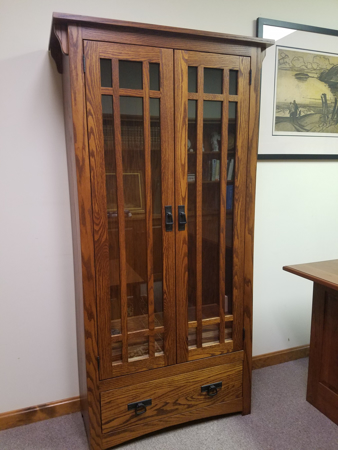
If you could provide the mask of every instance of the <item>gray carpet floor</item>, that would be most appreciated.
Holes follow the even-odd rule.
[[[118,450],[265,450],[338,450],[338,427],[305,400],[307,379],[307,358],[253,371],[253,393],[252,414],[244,417],[239,414],[184,425],[152,434],[117,447]],[[80,413],[78,413],[0,432],[0,450],[89,450]]]

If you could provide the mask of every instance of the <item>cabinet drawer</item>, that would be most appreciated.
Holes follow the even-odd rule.
[[[101,393],[102,432],[105,433],[132,426],[139,423],[145,423],[156,420],[157,416],[173,415],[181,413],[187,410],[211,405],[224,402],[242,397],[242,361],[234,363],[218,366],[139,384]],[[222,387],[217,390],[204,388],[202,393],[201,387],[217,383],[222,383]],[[127,405],[141,403],[148,400],[146,408],[140,404],[136,411]]]

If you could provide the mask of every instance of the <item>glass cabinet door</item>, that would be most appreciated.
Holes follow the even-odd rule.
[[[243,306],[245,198],[246,158],[248,142],[249,81],[250,58],[229,56],[206,53],[175,51],[176,183],[176,203],[185,213],[186,225],[177,228],[176,239],[176,270],[178,362],[182,362],[243,349]]]
[[[98,335],[101,379],[173,364],[176,360],[175,311],[175,243],[174,231],[166,231],[165,220],[169,218],[165,213],[165,206],[174,205],[174,161],[171,153],[174,147],[173,110],[173,50],[85,41],[87,117],[90,155],[96,273],[96,284],[98,315]]]

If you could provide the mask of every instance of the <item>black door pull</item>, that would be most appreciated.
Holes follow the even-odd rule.
[[[145,407],[152,405],[152,401],[151,399],[147,399],[139,402],[136,402],[128,404],[128,411],[133,409],[135,410],[135,414],[136,416],[144,414],[147,410],[147,408]]]
[[[185,207],[184,205],[180,205],[179,207],[178,205],[178,230],[181,231],[185,230],[185,226],[187,223],[187,221],[185,211]]]
[[[172,207],[170,206],[165,206],[165,223],[166,231],[173,231],[173,227],[174,221],[173,223]]]

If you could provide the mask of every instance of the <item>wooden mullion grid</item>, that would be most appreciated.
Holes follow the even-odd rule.
[[[115,137],[116,176],[117,196],[118,225],[119,239],[120,267],[120,292],[121,314],[122,353],[122,363],[128,363],[128,335],[127,312],[127,290],[126,267],[125,227],[124,206],[123,177],[122,147],[121,132],[120,109],[119,84],[119,74],[118,59],[112,59],[113,89],[113,102]]]
[[[147,253],[147,285],[148,307],[148,325],[150,333],[149,336],[149,357],[152,358],[155,356],[155,343],[153,329],[154,331],[154,290],[153,267],[153,245],[152,222],[152,201],[151,158],[151,141],[150,118],[149,84],[149,61],[143,61],[143,78],[144,106],[144,133],[145,169],[145,181],[146,225]]]
[[[214,318],[202,319],[202,325],[205,326],[221,323],[222,320],[221,317],[212,317]],[[225,315],[227,316],[223,316],[223,323],[233,321],[233,315]],[[191,321],[189,322],[188,323],[188,327],[191,328],[196,328],[197,326],[197,321]]]
[[[198,89],[197,112],[197,134],[196,167],[196,246],[196,313],[197,327],[196,332],[197,348],[202,348],[202,175],[203,153],[203,101],[204,79],[204,67],[200,65],[198,68]]]
[[[139,330],[131,332],[128,333],[128,337],[132,338],[136,338],[150,336],[154,336],[157,334],[163,334],[164,332],[164,326],[160,326],[162,327],[157,327],[152,330],[147,329]],[[117,342],[121,342],[123,336],[124,335],[120,334],[118,335],[112,335],[111,338],[111,342],[113,343]]]
[[[220,217],[219,240],[219,308],[220,322],[219,339],[221,344],[224,343],[225,337],[225,313],[224,309],[225,297],[225,284],[226,262],[226,201],[227,179],[227,165],[228,143],[228,114],[229,106],[228,102],[229,84],[229,69],[224,69],[223,74],[223,92],[222,115],[221,148],[220,187]]]

